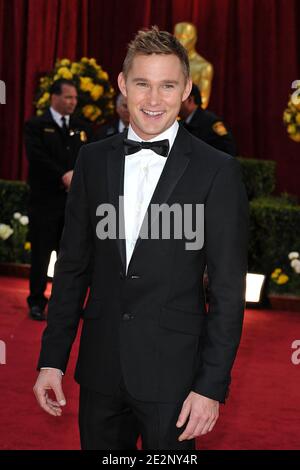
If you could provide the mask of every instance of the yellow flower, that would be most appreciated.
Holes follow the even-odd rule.
[[[85,105],[82,109],[83,114],[86,118],[90,119],[89,118],[92,116],[94,107],[92,106],[94,105]]]
[[[70,60],[65,58],[66,59],[63,59],[60,61],[60,65],[63,66],[69,66],[71,64]]]
[[[49,92],[44,92],[44,93],[38,101],[37,105],[42,107],[45,103],[49,100],[50,96]]]
[[[108,76],[107,72],[103,71],[104,70],[99,70],[97,74],[97,78],[107,81],[108,80]]]
[[[70,68],[64,67],[60,67],[57,72],[57,74],[61,77],[65,79],[72,79],[73,77],[73,75],[69,69]]]
[[[300,124],[300,112],[297,112],[296,119],[296,123],[299,124]]]
[[[97,65],[96,62],[95,58],[91,58],[89,61],[89,64],[92,66],[96,66]]]
[[[277,284],[282,285],[287,283],[289,279],[289,277],[285,274],[280,274],[277,280]]]
[[[96,101],[102,96],[104,91],[104,87],[100,85],[95,85],[92,89],[90,94],[93,100]]]
[[[82,63],[88,63],[89,61],[90,60],[86,57],[82,57],[81,60]]]
[[[56,74],[54,76],[54,81],[55,81],[61,78],[60,75]]]
[[[85,105],[82,110],[83,113],[86,118],[92,121],[95,121],[102,113],[102,112],[97,106],[93,105]]]
[[[290,112],[286,111],[285,110],[283,117],[283,118],[286,123],[290,123],[292,118],[292,116]]]
[[[75,74],[79,74],[82,70],[82,64],[78,63],[79,62],[74,62],[73,64],[72,62],[71,69],[70,68],[71,72],[71,73],[77,75]]]
[[[50,86],[52,84],[52,80],[48,77],[43,77],[41,78],[40,79],[40,88],[44,90],[47,90]]]
[[[287,128],[287,132],[290,134],[295,134],[297,130],[295,125],[293,124],[289,124]]]
[[[43,115],[43,111],[40,109],[38,109],[36,114],[38,115],[36,116],[40,116]]]
[[[26,243],[25,241],[24,248],[26,251],[30,251],[31,247],[31,243],[27,241]]]
[[[95,121],[102,113],[102,111],[96,106],[92,107],[94,108],[94,112],[90,118],[91,121]]]
[[[89,77],[80,77],[80,89],[87,92],[92,90],[94,86],[92,79]]]

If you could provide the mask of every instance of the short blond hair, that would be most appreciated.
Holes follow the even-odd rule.
[[[128,45],[127,54],[124,61],[122,70],[125,77],[126,78],[131,67],[134,57],[138,55],[152,55],[150,54],[176,55],[179,59],[181,63],[186,82],[190,75],[190,69],[188,56],[185,49],[177,39],[173,35],[166,31],[160,31],[157,26],[152,26],[152,29],[139,30],[135,37]]]

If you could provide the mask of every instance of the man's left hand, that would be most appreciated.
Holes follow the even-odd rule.
[[[176,425],[178,427],[182,427],[185,423],[188,417],[190,417],[188,423],[183,433],[179,436],[178,440],[180,441],[193,439],[198,436],[206,434],[212,430],[219,416],[219,402],[201,395],[195,392],[190,392],[190,393],[184,402]]]

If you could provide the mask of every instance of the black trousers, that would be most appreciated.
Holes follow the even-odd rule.
[[[30,293],[27,299],[29,306],[38,306],[43,309],[46,305],[48,300],[44,294],[47,286],[47,272],[52,250],[58,251],[64,223],[64,207],[51,211],[46,209],[36,208],[29,208],[29,231],[31,246],[31,259],[30,282]]]
[[[139,435],[141,435],[143,450],[195,450],[195,439],[179,442],[178,437],[183,431],[186,425],[181,428],[175,427],[183,403],[155,403],[138,401],[128,394],[123,380],[114,396],[106,396],[82,387],[80,389],[79,421],[81,444],[82,450],[137,450],[136,443]]]

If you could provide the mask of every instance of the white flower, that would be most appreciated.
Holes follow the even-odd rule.
[[[291,264],[291,266],[294,270],[296,273],[300,273],[300,260],[298,259],[293,259],[290,264]]]
[[[22,216],[21,216],[19,220],[20,224],[26,226],[24,225],[28,225],[29,221],[29,220],[28,216],[24,216],[26,215]]]
[[[289,259],[292,260],[298,258],[299,258],[299,252],[290,252],[288,256]]]
[[[9,238],[13,232],[13,229],[8,225],[4,224],[0,224],[0,238],[3,240],[5,240]]]
[[[21,218],[22,214],[18,212],[16,212],[13,214],[13,218],[17,220]]]

